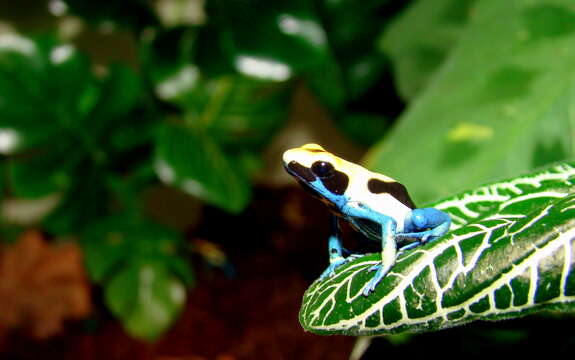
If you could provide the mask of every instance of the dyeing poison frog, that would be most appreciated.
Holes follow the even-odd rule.
[[[324,279],[334,275],[336,268],[361,255],[355,254],[345,257],[339,224],[339,219],[345,220],[369,239],[382,242],[381,262],[368,269],[376,274],[362,291],[363,295],[369,295],[394,264],[397,256],[398,244],[402,246],[399,251],[406,250],[435,239],[445,234],[449,229],[451,222],[449,215],[435,208],[416,209],[405,187],[393,179],[384,175],[372,172],[356,164],[349,162],[330,153],[317,144],[306,144],[299,148],[290,149],[283,154],[283,164],[288,173],[295,177],[302,187],[328,206],[332,213],[332,233],[329,238],[329,265],[319,278]]]

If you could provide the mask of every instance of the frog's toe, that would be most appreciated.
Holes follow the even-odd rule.
[[[348,262],[352,261],[356,259],[358,259],[366,255],[364,254],[351,254],[345,258],[345,261]]]
[[[413,238],[418,239],[420,240],[416,243],[422,244],[426,243],[435,239],[439,236],[434,230],[427,230],[427,231],[408,233],[400,234],[401,237],[408,238]]]
[[[347,262],[347,258],[339,258],[338,260],[332,261],[325,271],[321,274],[319,278],[320,280],[324,280],[335,275],[335,270],[340,266]]]
[[[329,265],[327,269],[320,275],[319,279],[322,281],[326,279],[335,275],[335,267],[334,267],[331,265]]]
[[[413,249],[423,244],[419,241],[414,241],[416,242],[413,242],[404,246],[399,249],[398,248],[398,253],[401,253],[405,251]]]
[[[380,262],[379,264],[378,264],[371,266],[368,270],[369,272],[378,271],[381,269],[382,265]]]
[[[375,290],[375,288],[388,272],[390,267],[386,266],[385,266],[381,263],[380,263],[373,266],[368,269],[371,272],[375,271],[376,272],[374,276],[364,288],[362,293],[364,296],[368,296],[369,294]]]
[[[344,258],[339,258],[336,260],[332,261],[328,267],[320,276],[320,280],[323,280],[330,277],[335,275],[335,270],[339,267],[347,263],[359,258],[363,257],[365,254],[352,254]]]

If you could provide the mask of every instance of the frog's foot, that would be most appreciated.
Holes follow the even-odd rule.
[[[434,240],[444,234],[439,232],[434,229],[425,231],[399,234],[400,237],[415,238],[420,240],[413,243],[403,247],[402,250],[408,249]]]
[[[324,280],[335,275],[335,269],[346,263],[346,258],[341,257],[331,261],[327,269],[321,274],[319,278],[320,280]]]
[[[350,262],[354,260],[362,257],[366,255],[365,254],[361,254],[355,253],[349,255],[345,258],[346,262]]]
[[[375,275],[366,286],[363,290],[362,295],[367,296],[372,292],[376,289],[375,288],[378,284],[388,272],[390,268],[389,266],[385,266],[384,264],[380,263],[379,263],[369,268],[369,272],[376,271]]]
[[[448,232],[450,225],[450,221],[446,221],[435,227],[428,230],[417,232],[413,232],[398,234],[396,236],[411,238],[420,239],[419,243],[423,244],[436,239],[442,236]]]
[[[355,259],[359,258],[363,256],[363,254],[352,254],[346,257],[341,257],[331,261],[330,264],[326,270],[320,275],[319,279],[322,280],[331,277],[335,275],[335,270],[342,265]]]
[[[417,247],[423,244],[421,243],[423,242],[417,241],[410,243],[404,246],[399,249],[398,250],[398,254],[403,252]]]

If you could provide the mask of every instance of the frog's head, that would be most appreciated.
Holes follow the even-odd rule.
[[[283,154],[283,161],[285,169],[290,175],[294,176],[303,188],[326,203],[331,207],[344,201],[345,194],[350,182],[350,175],[344,171],[346,161],[324,150],[320,145],[314,144],[306,144],[301,147],[288,150]]]
[[[410,208],[415,208],[404,186],[394,180],[384,175],[372,172],[358,165],[340,158],[316,144],[306,144],[301,147],[288,150],[283,154],[283,164],[288,173],[296,178],[302,187],[327,205],[336,213],[346,204],[352,202],[367,204],[373,209],[377,209],[395,199]]]

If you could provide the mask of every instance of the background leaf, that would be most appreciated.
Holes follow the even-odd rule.
[[[0,35],[0,91],[2,95],[0,103],[0,127],[5,135],[10,134],[13,140],[12,146],[3,152],[10,154],[40,145],[47,145],[52,138],[66,136],[68,132],[78,130],[74,122],[85,115],[93,107],[98,91],[89,67],[89,60],[70,45],[57,43],[53,38],[45,37],[33,39],[9,33]]]
[[[186,125],[206,132],[217,142],[224,146],[229,146],[239,149],[259,149],[269,142],[270,136],[284,124],[287,117],[292,92],[291,82],[261,80],[243,76],[233,72],[224,64],[214,69],[213,59],[204,59],[200,50],[211,52],[216,51],[213,44],[205,44],[207,38],[214,35],[208,32],[191,29],[179,28],[160,34],[142,48],[146,61],[146,67],[156,93],[160,99],[178,107],[185,119]]]
[[[105,291],[106,301],[114,314],[120,319],[128,332],[137,337],[149,340],[156,340],[172,324],[183,308],[186,296],[185,288],[181,281],[174,276],[161,264],[152,262],[133,264],[124,268],[111,280]]]
[[[221,148],[206,134],[179,126],[164,126],[159,129],[156,141],[155,158],[155,170],[161,180],[167,184],[175,186],[188,193],[199,197],[232,212],[238,212],[244,208],[250,196],[250,189],[248,179],[241,169],[237,168],[223,152]]]
[[[327,43],[324,31],[309,2],[301,0],[295,0],[288,3],[279,3],[260,0],[242,1],[224,1],[218,0],[209,4],[208,15],[215,16],[215,21],[220,24],[221,34],[220,41],[223,48],[237,72],[246,76],[265,80],[284,81],[289,79],[300,71],[318,63],[327,55]]]
[[[106,303],[115,315],[119,318],[127,332],[136,337],[154,341],[171,326],[183,308],[186,295],[186,287],[194,283],[190,267],[181,255],[183,244],[182,238],[172,230],[140,218],[130,219],[113,216],[95,223],[87,230],[82,239],[82,243],[86,256],[86,264],[89,274],[93,280],[104,287]]]
[[[394,20],[392,24],[387,28],[378,41],[378,49],[384,54],[390,57],[393,65],[396,85],[400,94],[404,100],[413,100],[416,96],[425,86],[444,61],[453,47],[457,45],[469,22],[476,0],[433,0],[429,1],[413,1],[405,12]]]
[[[351,1],[346,0],[338,2],[317,0],[317,10],[324,26],[329,46],[329,53],[318,63],[304,71],[304,76],[313,93],[328,110],[339,129],[353,141],[367,147],[377,142],[404,106],[398,98],[395,90],[391,84],[391,69],[388,57],[375,47],[376,39],[382,28],[386,28],[392,17],[403,7],[404,3],[385,0]]]
[[[165,265],[181,278],[189,286],[192,282],[192,275],[188,266],[187,272],[181,271],[181,258],[180,254],[183,241],[179,235],[170,229],[153,223],[148,220],[139,218],[133,219],[114,217],[106,218],[94,223],[83,236],[82,243],[86,252],[86,263],[90,276],[98,283],[106,283],[119,271],[130,264],[149,261],[151,259]]]
[[[558,30],[548,19],[569,17],[575,15],[568,1],[558,1],[551,5],[542,4],[536,5],[526,1],[504,2],[488,0],[476,3],[471,22],[431,82],[406,111],[388,137],[369,152],[365,162],[373,169],[382,171],[404,183],[409,189],[416,201],[427,201],[474,186],[489,179],[512,176],[549,162],[568,158],[573,155],[574,144],[571,134],[574,118],[570,116],[575,98],[573,79],[575,72],[575,32],[568,26]],[[415,142],[417,146],[406,146]]]

